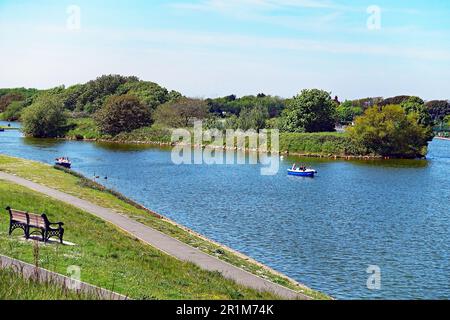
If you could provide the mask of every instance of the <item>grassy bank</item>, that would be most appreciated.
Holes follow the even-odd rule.
[[[75,292],[58,284],[52,283],[44,283],[31,279],[24,279],[21,274],[11,269],[0,269],[0,300],[96,300],[97,298],[93,296]]]
[[[105,190],[100,189],[89,180],[57,170],[52,167],[39,163],[0,155],[0,170],[20,176],[90,201],[99,205],[110,208],[142,223],[147,225],[218,258],[265,278],[308,295],[314,298],[327,298],[326,296],[304,287],[242,255],[208,240],[168,220],[158,218],[147,211],[120,199],[115,195]],[[42,206],[36,206],[39,201],[33,204],[28,201],[26,205],[22,205],[19,209],[24,207],[29,210],[42,211]],[[227,295],[222,293],[212,297],[234,298],[234,294]],[[245,298],[258,298],[257,294],[250,291]],[[203,297],[198,292],[194,294],[189,294],[188,298]],[[8,195],[1,193],[3,197],[10,197],[4,202],[15,200]],[[137,261],[142,258],[141,254],[135,253]],[[1,206],[12,205],[0,202]],[[119,291],[120,293],[127,294],[127,292]],[[105,242],[105,246],[111,246]],[[72,242],[80,241],[76,239]],[[227,284],[228,288],[232,284]]]
[[[276,298],[272,294],[259,292],[243,287],[223,278],[220,274],[205,271],[192,264],[179,261],[133,238],[119,229],[91,215],[59,201],[55,201],[20,186],[0,181],[0,204],[2,208],[9,205],[20,210],[27,210],[31,212],[46,212],[51,220],[64,221],[66,230],[65,240],[75,243],[76,246],[40,245],[37,251],[32,243],[21,240],[20,231],[16,231],[13,237],[7,236],[8,224],[7,219],[0,219],[0,253],[33,264],[37,262],[39,266],[66,275],[69,266],[79,266],[81,270],[81,280],[88,283],[120,293],[135,299],[267,299]]]
[[[349,156],[364,156],[368,155],[365,149],[354,144],[350,139],[346,133],[333,133],[326,132],[324,133],[280,133],[280,152],[305,155],[330,156],[338,156],[342,157]],[[69,139],[76,139],[99,140],[124,143],[161,144],[171,144],[171,130],[160,126],[144,127],[128,133],[122,133],[114,137],[103,135],[96,129],[94,121],[88,118],[76,119],[71,120],[75,128],[69,131],[65,136]]]

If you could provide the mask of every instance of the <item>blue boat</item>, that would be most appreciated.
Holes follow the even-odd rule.
[[[306,177],[311,177],[313,178],[317,173],[317,171],[312,169],[300,170],[302,169],[289,169],[288,171],[288,175]]]

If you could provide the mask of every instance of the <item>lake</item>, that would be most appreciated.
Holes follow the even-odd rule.
[[[88,142],[24,139],[18,131],[0,132],[0,153],[39,161],[51,164],[57,156],[69,156],[73,162],[73,169],[91,177],[97,175],[109,178],[98,181],[117,190],[150,208],[208,237],[243,253],[313,288],[339,299],[450,299],[450,141],[435,140],[431,144],[427,160],[356,161],[286,158],[282,161],[279,173],[274,176],[261,176],[259,165],[173,165],[170,150],[151,147]],[[319,171],[315,179],[287,176],[286,171],[294,163],[307,163]],[[378,266],[381,271],[381,289],[371,291],[367,286],[369,266]]]

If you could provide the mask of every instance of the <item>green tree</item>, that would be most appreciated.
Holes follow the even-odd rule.
[[[347,100],[341,104],[336,108],[337,118],[340,124],[348,124],[352,122],[355,118],[363,113],[362,107],[354,106],[353,105],[352,101]]]
[[[102,108],[94,114],[94,119],[100,131],[105,134],[116,135],[122,132],[129,132],[134,130],[151,124],[151,113],[148,107],[142,104],[137,97],[127,95],[120,96],[114,96],[108,99]]]
[[[298,95],[290,100],[286,110],[282,113],[281,126],[281,130],[288,132],[328,132],[335,131],[336,114],[335,113],[335,104],[328,92],[316,89],[308,89],[303,91]]]
[[[421,98],[412,96],[402,103],[401,106],[408,114],[413,112],[417,114],[418,116],[418,123],[426,127],[432,126],[433,121],[432,120],[431,116],[424,102]]]
[[[22,110],[24,109],[24,102],[18,101],[14,101],[10,103],[6,109],[2,114],[2,119],[6,120],[7,121],[17,121],[20,119]]]
[[[444,121],[449,127],[450,125],[450,115],[449,115],[445,117]]]
[[[448,115],[450,115],[450,102],[449,102],[445,100],[434,100],[426,103],[426,106],[435,124],[438,124],[443,121],[444,118]]]
[[[117,95],[127,94],[132,95],[138,98],[140,102],[147,106],[153,111],[158,106],[167,102],[171,100],[171,97],[167,89],[164,88],[155,83],[151,82],[143,81],[136,82],[127,82],[121,85],[117,90]]]
[[[204,100],[196,99],[185,98],[181,98],[181,99],[167,103],[158,107],[153,114],[153,118],[155,122],[164,125],[171,127],[177,128],[184,127],[188,127],[191,123],[193,119],[201,120],[205,119],[209,117],[209,106]]]
[[[66,129],[67,119],[62,101],[54,96],[44,94],[36,99],[34,103],[25,109],[22,113],[21,119],[23,123],[22,129],[25,135],[40,138],[53,138],[62,136],[67,128]]]
[[[397,105],[389,105],[382,107],[374,107],[367,109],[363,116],[357,118],[355,122],[355,126],[348,129],[351,138],[355,144],[363,146],[371,153],[383,156],[413,158],[425,156],[427,152],[428,138],[428,129],[418,124],[418,117],[416,113],[407,114],[403,108]]]
[[[266,128],[266,122],[269,118],[269,113],[266,107],[262,106],[258,106],[251,109],[247,108],[243,109],[240,114],[237,125],[239,129],[246,131],[252,129],[257,131]]]

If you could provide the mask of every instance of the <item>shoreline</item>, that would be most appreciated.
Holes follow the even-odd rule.
[[[143,146],[168,147],[166,148],[177,146],[190,146],[196,149],[206,149],[206,148],[219,150],[220,149],[226,151],[239,151],[251,153],[256,153],[271,154],[271,152],[266,150],[232,147],[222,146],[200,145],[186,144],[188,145],[169,143],[170,142],[147,141],[120,141],[108,139],[79,139],[71,137],[66,137],[64,138],[57,138],[57,140],[93,142],[117,144],[139,145]],[[293,152],[285,150],[287,151],[280,151],[275,153],[285,156],[293,156],[311,158],[318,158],[334,160],[389,160],[395,158],[375,155],[347,155],[337,154],[339,155],[329,154],[311,153]],[[404,160],[408,158],[400,158]]]
[[[246,255],[223,244],[217,242],[172,220],[149,209],[135,201],[114,190],[111,190],[91,179],[87,178],[82,174],[72,170],[63,169],[57,168],[57,170],[80,179],[85,179],[89,181],[95,186],[99,186],[99,191],[110,194],[117,199],[146,213],[160,221],[169,224],[190,236],[218,248],[215,252],[219,250],[236,257],[244,262],[249,264],[248,266],[235,264],[226,259],[222,259],[217,255],[207,251],[201,250],[203,244],[193,245],[183,241],[176,236],[163,232],[167,235],[181,242],[191,245],[195,248],[234,266],[268,281],[299,293],[307,295],[313,299],[334,299],[328,295],[319,291],[312,289],[306,285],[301,283],[278,271]],[[33,162],[51,168],[55,167],[44,163],[21,158],[4,155],[0,154],[2,156],[27,162]],[[134,220],[139,221],[141,217],[125,214]],[[278,282],[275,278],[284,279],[288,286]],[[0,172],[9,172],[17,176],[17,174],[1,168]],[[255,269],[254,271],[250,271],[252,265],[260,269]],[[87,185],[87,188],[95,190],[97,189]],[[274,278],[268,276],[273,274]]]

